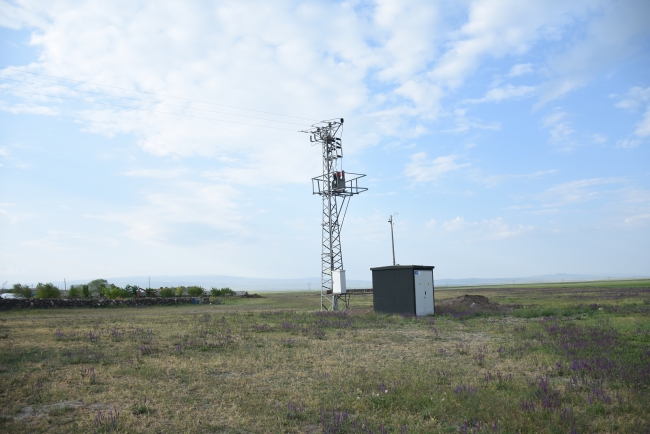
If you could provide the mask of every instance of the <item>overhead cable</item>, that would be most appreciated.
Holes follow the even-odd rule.
[[[15,71],[28,74],[37,75],[62,80],[70,81],[74,82],[106,87],[116,89],[152,95],[163,97],[179,99],[187,101],[195,102],[244,110],[268,114],[293,118],[307,120],[313,122],[319,122],[314,119],[295,116],[278,113],[259,110],[236,106],[221,104],[207,101],[197,100],[182,97],[160,94],[152,92],[138,90],[114,86],[101,84],[85,81],[72,79],[39,73],[32,72],[10,67],[0,67],[0,69]]]
[[[56,98],[86,103],[103,105],[133,110],[144,111],[180,116],[208,120],[230,123],[244,125],[260,127],[270,129],[281,130],[295,132],[300,132],[300,131],[261,125],[257,124],[252,124],[240,122],[191,115],[179,113],[173,113],[156,110],[124,106],[109,103],[84,100],[80,99],[36,93],[5,88],[0,88],[2,90],[12,92],[35,95],[52,98]]]
[[[108,95],[104,93],[79,90],[60,85],[51,85],[34,82],[13,79],[4,77],[0,77],[0,79],[37,85],[44,87],[49,87],[60,88],[74,92],[78,92],[95,95],[111,98],[124,99],[135,101],[167,106],[200,111],[212,113],[229,115],[254,119],[287,124],[305,126],[301,123],[289,122],[251,116],[237,114],[190,107],[166,103],[155,101],[143,100],[135,98]],[[54,94],[53,97],[57,97]]]

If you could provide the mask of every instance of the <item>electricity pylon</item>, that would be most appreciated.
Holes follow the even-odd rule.
[[[347,172],[343,170],[342,129],[344,120],[340,118],[321,122],[313,125],[311,129],[303,131],[310,134],[310,142],[322,145],[322,175],[312,178],[312,185],[313,193],[322,196],[322,225],[321,310],[338,310],[338,300],[342,298],[347,308],[349,299],[345,296],[345,277],[341,247],[341,232],[350,198],[368,189],[358,186],[358,180],[366,175]],[[343,279],[342,283],[334,279],[335,274],[337,279]]]

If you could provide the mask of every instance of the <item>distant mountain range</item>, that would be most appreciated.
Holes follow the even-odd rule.
[[[218,275],[187,275],[185,276],[138,276],[107,278],[108,282],[120,286],[131,284],[146,288],[149,284],[149,278],[153,288],[172,286],[189,286],[196,285],[209,289],[213,287],[229,287],[234,290],[257,291],[306,290],[316,290],[320,288],[320,278],[316,277],[308,278],[280,279],[254,278]],[[436,286],[463,286],[538,283],[569,282],[616,279],[626,279],[648,277],[648,276],[625,274],[596,275],[566,274],[559,273],[527,277],[509,278],[496,278],[436,279]],[[360,288],[372,288],[372,282],[368,280],[347,280],[347,287],[351,289]],[[68,280],[66,285],[88,283],[88,280]],[[64,281],[52,282],[63,289]]]

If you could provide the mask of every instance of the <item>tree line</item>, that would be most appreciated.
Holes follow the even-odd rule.
[[[113,284],[109,284],[106,279],[95,279],[87,284],[71,285],[68,291],[67,298],[83,298],[98,297],[112,299],[120,298],[153,297],[159,296],[164,297],[175,297],[188,296],[197,297],[206,295],[206,291],[202,286],[176,287],[165,287],[158,290],[151,288],[141,288],[136,285],[126,285],[122,288]],[[51,283],[41,283],[39,282],[36,287],[35,298],[61,298],[62,294],[60,288]],[[32,298],[32,291],[28,285],[23,285],[18,283],[13,285],[11,293],[27,298]],[[228,287],[220,288],[212,287],[208,294],[214,297],[230,296],[236,293]]]

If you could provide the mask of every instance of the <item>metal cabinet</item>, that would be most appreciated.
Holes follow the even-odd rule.
[[[391,266],[371,268],[373,285],[373,306],[376,313],[411,314],[419,316],[430,315],[435,313],[433,266],[413,265],[398,265]]]

